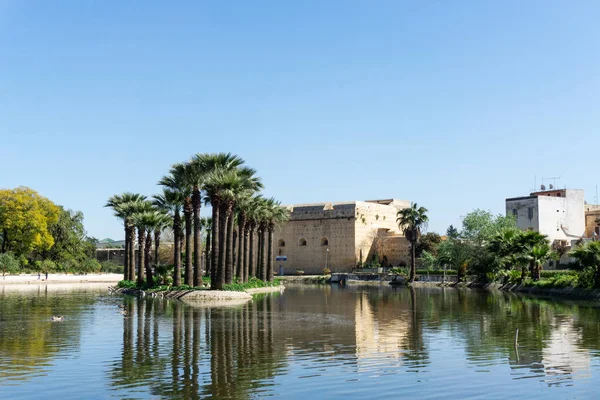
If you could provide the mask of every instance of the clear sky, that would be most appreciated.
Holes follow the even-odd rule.
[[[267,195],[280,199],[284,204],[396,197],[415,201],[431,210],[429,230],[442,232],[475,207],[503,213],[505,198],[529,194],[536,178],[560,176],[559,186],[584,189],[589,203],[595,200],[600,153],[600,1],[505,0],[501,1],[331,1],[56,1],[0,0],[0,187],[29,186],[59,204],[84,212],[87,232],[98,238],[123,236],[121,224],[103,205],[110,195],[128,190],[151,195],[159,190],[156,183],[172,163],[185,160],[197,152],[231,151],[243,157],[263,177]]]

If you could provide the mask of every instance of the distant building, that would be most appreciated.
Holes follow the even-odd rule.
[[[585,230],[586,228],[585,236],[588,238],[600,239],[600,205],[595,205],[585,204]]]
[[[279,271],[280,266],[284,268],[285,274],[294,274],[296,270],[302,270],[307,274],[320,274],[326,266],[334,272],[348,272],[360,262],[370,261],[375,253],[381,264],[385,258],[390,265],[397,265],[401,262],[408,262],[409,244],[396,223],[398,210],[411,206],[409,201],[390,199],[385,200],[357,201],[334,203],[301,204],[288,206],[290,213],[289,221],[277,227],[274,233],[274,256],[285,256],[286,261],[276,260],[274,264],[274,270]]]
[[[565,240],[570,245],[572,241],[577,240],[584,236],[586,231],[584,205],[584,191],[573,189],[560,189],[535,192],[528,196],[511,198],[506,199],[506,215],[513,215],[516,219],[517,225],[520,229],[537,231],[547,236],[551,244],[556,240]]]

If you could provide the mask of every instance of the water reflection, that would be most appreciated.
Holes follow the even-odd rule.
[[[596,305],[550,301],[497,293],[435,288],[427,289],[375,287],[299,287],[289,287],[283,295],[263,295],[242,306],[205,308],[190,306],[174,300],[112,296],[95,292],[71,294],[58,293],[6,291],[0,295],[0,385],[8,397],[29,397],[22,380],[54,388],[65,398],[83,396],[81,387],[65,378],[58,382],[56,376],[88,375],[87,391],[92,394],[105,393],[108,387],[112,396],[132,398],[250,398],[274,395],[289,397],[338,397],[342,394],[389,397],[401,390],[406,395],[426,398],[443,392],[455,397],[477,396],[487,391],[500,393],[507,384],[523,395],[540,395],[540,385],[560,397],[579,395],[594,382],[593,375],[598,374],[597,357],[600,346],[600,312]],[[84,352],[95,361],[95,368],[80,362],[60,363],[60,359],[83,358]],[[47,317],[59,313],[69,316],[63,324],[51,324]],[[519,331],[519,347],[513,346],[516,327]]]

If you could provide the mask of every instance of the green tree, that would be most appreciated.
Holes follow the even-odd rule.
[[[418,242],[421,231],[426,225],[428,221],[428,217],[426,214],[428,210],[423,207],[418,207],[417,203],[413,203],[412,206],[398,211],[397,216],[397,222],[400,228],[411,245],[411,268],[409,282],[413,282],[416,274],[416,245]]]
[[[60,212],[58,220],[54,223],[50,225],[48,229],[54,240],[54,245],[50,248],[39,252],[37,256],[41,259],[49,259],[66,269],[80,264],[86,260],[91,259],[95,257],[95,248],[94,239],[87,237],[83,223],[83,213],[78,211],[77,212],[59,207]]]
[[[429,232],[422,235],[417,243],[416,248],[416,257],[419,258],[422,256],[423,252],[427,252],[434,256],[438,255],[437,254],[437,248],[439,244],[440,244],[442,240],[440,235],[434,232]]]
[[[0,229],[2,240],[2,244],[0,248],[0,253],[11,251],[17,256],[26,256],[32,251],[36,250],[41,251],[49,249],[54,245],[54,239],[48,228],[58,220],[61,211],[55,204],[32,189],[25,187],[20,187],[15,189],[0,190]]]

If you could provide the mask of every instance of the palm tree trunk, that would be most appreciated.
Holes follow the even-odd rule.
[[[244,269],[245,241],[245,234],[243,216],[239,215],[238,220],[238,227],[237,253],[236,274],[238,277],[240,282],[245,282]]]
[[[273,236],[274,232],[272,227],[269,227],[268,232],[268,236],[267,259],[267,273],[266,275],[269,282],[273,280]]]
[[[206,239],[205,258],[205,270],[206,276],[210,276],[212,270],[211,265],[211,245],[212,229],[207,231]]]
[[[128,255],[129,247],[128,232],[127,228],[127,224],[125,221],[124,225],[125,237],[124,262],[124,266],[123,268],[124,274],[124,280],[129,280],[129,266],[128,261],[129,253]]]
[[[226,267],[225,263],[226,259],[226,249],[227,227],[227,211],[225,205],[221,206],[220,205],[218,225],[219,223],[219,232],[218,239],[219,243],[218,256],[218,261],[216,275],[216,286],[218,290],[222,289],[225,282]]]
[[[219,217],[220,217],[218,200],[214,199],[211,199],[212,211],[212,239],[211,262],[211,289],[217,289],[217,273],[218,265],[220,245],[219,238]]]
[[[159,229],[155,229],[154,232],[154,263],[155,265],[159,265],[159,255],[160,237],[160,233],[161,233]]]
[[[252,276],[252,267],[253,255],[252,246],[254,246],[254,235],[249,223],[246,226],[246,233],[245,231],[246,236],[244,240],[244,245],[246,248],[244,256],[244,270],[245,268],[244,277],[246,278],[246,282],[248,282]]]
[[[138,228],[138,260],[137,283],[139,288],[143,285],[144,275],[144,255],[145,233],[145,229]]]
[[[196,186],[193,191],[192,196],[193,218],[194,240],[194,286],[201,286],[202,282],[201,257],[201,222],[200,218],[201,202],[200,189]]]
[[[152,287],[154,283],[153,281],[153,277],[151,265],[151,259],[152,237],[152,230],[148,230],[146,237],[144,251],[145,264],[146,282],[146,287]]]
[[[227,245],[226,244],[225,275],[225,283],[230,285],[233,281],[233,273],[234,275],[233,266],[234,257],[233,248],[233,239],[234,224],[233,203],[229,202],[226,209],[227,225],[226,231],[227,233],[226,241]]]
[[[129,256],[128,260],[129,264],[129,281],[136,281],[136,269],[135,242],[136,233],[135,231],[135,227],[131,226],[129,228]]]
[[[186,253],[185,276],[185,284],[193,287],[194,281],[192,259],[193,254],[192,245],[192,209],[191,198],[186,197],[184,205],[185,227],[185,249]]]
[[[411,243],[411,266],[409,282],[414,282],[416,275],[416,242],[414,241],[412,242]]]
[[[249,255],[249,227],[245,223],[243,234],[243,258],[242,262],[243,268],[243,282],[247,282],[249,278],[250,271],[249,270],[249,265],[248,261]]]
[[[233,222],[233,226],[232,247],[232,275],[239,278],[239,274],[237,274],[237,255],[238,251],[239,241],[237,230],[235,226],[235,222]],[[232,215],[231,219],[234,219],[234,216]]]
[[[173,285],[177,287],[181,285],[181,251],[180,242],[181,218],[179,212],[175,211],[173,226],[174,238],[174,268]]]
[[[248,264],[249,274],[248,278],[256,276],[255,249],[255,229],[252,224],[249,230],[249,251]]]
[[[265,246],[266,248],[266,229],[263,228],[261,234],[261,251],[260,249],[261,257],[261,280],[266,282],[267,278],[267,264]]]

